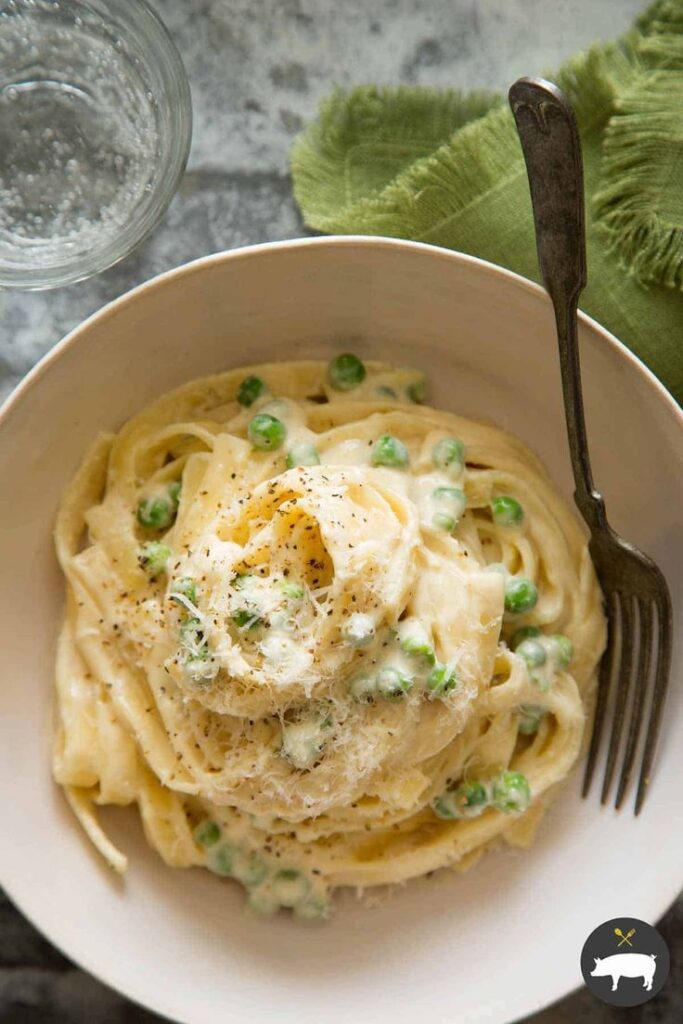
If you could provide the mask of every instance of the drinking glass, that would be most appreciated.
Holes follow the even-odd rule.
[[[165,27],[145,0],[0,0],[0,287],[48,288],[82,279],[106,269],[132,251],[158,223],[177,188],[187,160],[191,137],[191,104],[188,82],[180,56]]]

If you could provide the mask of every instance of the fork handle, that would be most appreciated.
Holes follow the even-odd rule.
[[[556,86],[542,79],[521,78],[509,89],[509,100],[525,159],[532,202],[539,265],[543,281],[553,303],[557,332],[566,423],[575,487],[574,500],[591,530],[605,523],[604,500],[594,487],[589,455],[582,394],[578,337],[577,309],[579,296],[586,283],[586,262],[583,179],[581,149],[575,115],[567,99]]]

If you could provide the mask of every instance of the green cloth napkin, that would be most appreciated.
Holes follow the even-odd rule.
[[[322,106],[317,120],[296,140],[292,153],[293,190],[307,225],[324,232],[387,235],[423,241],[473,254],[538,280],[538,271],[526,172],[512,117],[503,98],[495,95],[406,87],[380,89],[369,86],[333,94]],[[553,77],[574,104],[582,136],[585,166],[589,283],[580,302],[583,308],[632,348],[681,402],[683,398],[683,0],[659,0],[637,20],[632,30],[618,42],[594,47],[568,61]]]

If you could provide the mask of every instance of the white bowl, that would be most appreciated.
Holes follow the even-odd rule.
[[[49,774],[54,640],[62,612],[62,584],[52,551],[51,530],[60,493],[97,430],[116,427],[155,396],[194,377],[261,360],[328,357],[342,348],[427,370],[432,404],[494,421],[522,437],[542,456],[561,491],[570,499],[571,487],[551,311],[545,293],[525,280],[481,261],[431,247],[392,240],[348,237],[278,243],[212,256],[162,276],[128,294],[87,321],[52,351],[17,389],[0,418],[2,671],[0,765],[5,799],[0,844],[0,879],[23,912],[71,958],[139,1003],[188,1024],[240,1021],[335,1022],[511,1022],[562,996],[580,983],[579,957],[583,941],[596,925],[622,914],[655,922],[683,885],[683,802],[680,798],[680,754],[683,738],[682,633],[679,629],[672,684],[651,791],[639,818],[579,798],[578,775],[547,817],[536,846],[529,853],[492,855],[466,876],[444,875],[411,884],[373,910],[346,899],[332,923],[308,928],[286,918],[264,921],[246,913],[238,888],[200,870],[171,871],[147,848],[133,810],[109,814],[114,836],[131,855],[132,869],[121,884],[90,849]],[[652,555],[667,574],[680,622],[683,582],[683,418],[669,395],[630,353],[598,325],[583,316],[580,329],[590,438],[595,471],[613,526]]]

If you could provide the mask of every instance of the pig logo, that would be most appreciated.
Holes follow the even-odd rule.
[[[612,992],[617,991],[620,977],[633,978],[642,978],[644,986],[648,991],[652,991],[654,977],[656,970],[656,954],[623,953],[613,955],[602,959],[594,957],[595,966],[590,977],[603,977],[610,976],[612,980]]]
[[[669,952],[665,942],[657,930],[645,922],[634,918],[620,918],[608,921],[596,928],[589,936],[584,945],[581,956],[581,970],[587,986],[596,997],[609,1005],[623,1007],[639,1005],[655,997],[665,983],[669,972]]]

